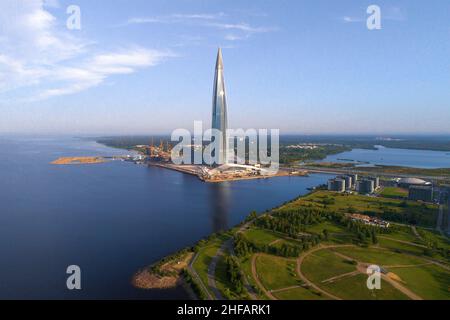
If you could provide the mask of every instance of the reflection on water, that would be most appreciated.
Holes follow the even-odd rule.
[[[226,230],[230,227],[228,224],[228,214],[230,207],[230,183],[226,182],[224,183],[215,183],[211,184],[210,189],[211,196],[209,197],[210,205],[212,209],[212,229],[214,233]]]

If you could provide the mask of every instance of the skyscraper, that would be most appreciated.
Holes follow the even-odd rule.
[[[228,126],[227,119],[227,109],[226,94],[224,78],[223,67],[223,63],[222,52],[219,47],[217,58],[215,72],[213,95],[212,118],[212,129],[220,130],[221,134],[220,144],[220,148],[215,152],[219,152],[218,159],[218,164],[222,165],[227,163],[227,150],[228,142],[226,138],[226,131]]]

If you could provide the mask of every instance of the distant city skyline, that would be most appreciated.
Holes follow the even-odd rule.
[[[221,46],[227,67],[228,124],[230,128],[279,128],[282,134],[365,134],[375,135],[416,134],[450,134],[450,3],[444,0],[426,1],[376,1],[354,0],[342,2],[321,0],[315,1],[250,1],[164,0],[100,1],[31,0],[22,2],[5,0],[0,3],[0,133],[106,135],[167,134],[177,128],[193,129],[194,120],[211,123],[212,67],[215,63],[217,48]],[[369,31],[366,26],[367,7],[373,3],[381,8],[382,29]],[[81,30],[69,30],[65,23],[73,12],[66,9],[73,4],[79,5],[81,16]]]

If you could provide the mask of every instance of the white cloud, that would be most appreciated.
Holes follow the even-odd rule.
[[[252,34],[270,32],[278,30],[278,28],[270,27],[256,27],[244,22],[240,23],[227,23],[222,20],[228,16],[224,13],[210,14],[196,13],[198,14],[173,14],[164,16],[148,17],[137,17],[131,18],[125,23],[120,26],[123,26],[137,24],[151,24],[155,23],[166,24],[182,24],[226,30],[233,30],[241,34],[232,34],[228,33],[224,36],[225,40],[234,41],[248,39]]]
[[[225,40],[230,41],[235,41],[242,40],[246,38],[245,36],[240,36],[233,34],[229,34],[225,35]]]
[[[128,19],[128,21],[122,25],[142,24],[153,23],[173,24],[174,23],[188,23],[196,21],[204,21],[220,19],[226,15],[224,13],[220,13],[208,14],[200,13],[182,14],[176,13],[170,15],[151,17],[136,17]]]
[[[58,1],[38,0],[17,1],[13,0],[1,0],[0,5],[0,99],[5,95],[19,89],[26,89],[26,100],[32,101],[56,96],[76,93],[99,85],[112,75],[121,75],[133,73],[143,68],[154,66],[159,63],[165,58],[173,56],[171,52],[152,50],[136,47],[122,49],[111,52],[97,53],[90,42],[74,36],[62,25],[58,25],[56,18],[45,7],[58,7]],[[19,95],[14,96],[16,101],[20,101],[23,97]]]
[[[352,17],[348,16],[344,16],[343,18],[342,16],[342,21],[348,23],[357,22],[361,22],[365,21],[364,19],[360,18]]]
[[[269,32],[277,30],[276,28],[260,27],[253,27],[246,23],[231,24],[223,23],[211,23],[210,26],[216,27],[220,29],[231,30],[236,30],[243,31],[247,33],[262,33]]]
[[[105,81],[109,76],[135,73],[138,69],[153,66],[159,63],[164,59],[168,57],[174,56],[172,53],[140,48],[133,48],[114,53],[99,54],[92,57],[78,67],[57,67],[51,73],[52,78],[63,84],[62,86],[45,90],[35,97],[35,100],[45,99],[50,97],[77,93],[99,85]]]

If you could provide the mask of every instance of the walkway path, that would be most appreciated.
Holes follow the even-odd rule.
[[[305,258],[309,255],[317,251],[325,249],[329,249],[345,247],[354,247],[354,245],[341,245],[323,246],[319,246],[307,252],[300,257],[297,261],[297,272],[302,280],[315,289],[325,295],[333,299],[338,300],[342,300],[342,299],[325,291],[310,281],[302,274],[301,270],[301,266]],[[407,296],[411,299],[416,300],[424,300],[420,296],[416,294],[404,286],[400,283],[394,280],[387,275],[382,273],[381,275],[382,279]],[[336,280],[340,278],[357,275],[359,273],[366,274],[367,269],[370,263],[366,263],[357,261],[357,271],[340,275],[323,281],[324,282],[331,282]],[[345,259],[350,260],[355,260],[338,252],[333,252],[338,256]],[[401,267],[399,266],[392,266],[395,267]]]
[[[273,296],[271,292],[267,290],[263,284],[261,282],[258,276],[256,268],[256,261],[257,257],[261,256],[263,254],[254,254],[252,258],[251,265],[252,273],[253,277],[259,288],[263,291],[266,296],[272,300],[277,300],[277,298]]]
[[[188,266],[188,269],[191,274],[199,284],[200,285],[207,296],[208,300],[214,300],[213,296],[210,294],[209,290],[208,290],[198,274],[193,266],[193,265],[197,259],[199,254],[199,252],[197,252],[191,261]]]
[[[211,262],[208,267],[208,271],[207,275],[208,279],[208,283],[209,287],[213,293],[214,297],[218,300],[224,300],[224,298],[221,293],[219,289],[217,287],[215,279],[215,274],[217,263],[219,259],[223,254],[226,249],[232,241],[232,239],[228,239],[230,240],[225,241],[221,247],[220,247],[215,256],[213,256]]]
[[[425,249],[428,247],[424,245],[423,245],[408,241],[400,240],[384,236],[378,236],[378,238],[384,239],[392,241],[409,245],[422,248]]]
[[[332,277],[328,279],[322,281],[322,283],[329,283],[337,281],[335,280],[340,280],[340,279],[348,277],[352,277],[361,273],[357,270],[352,272],[347,273]]]
[[[293,286],[279,289],[269,291],[272,293],[277,293],[286,291],[302,287],[299,285],[295,285],[297,286]]]
[[[420,234],[418,232],[415,226],[411,225],[411,228],[414,234],[420,241],[424,241],[424,240]]]

